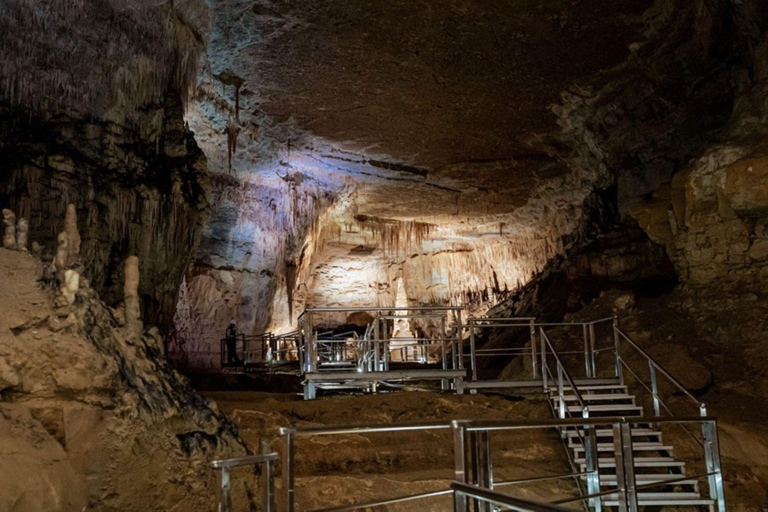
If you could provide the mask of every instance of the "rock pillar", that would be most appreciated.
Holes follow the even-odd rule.
[[[16,218],[14,213],[8,209],[3,209],[2,211],[4,228],[3,243],[3,248],[14,250],[16,247]]]
[[[140,304],[138,292],[139,278],[139,258],[136,256],[129,256],[125,262],[125,276],[124,287],[126,327],[131,337],[140,337],[143,331],[143,325],[140,314]]]

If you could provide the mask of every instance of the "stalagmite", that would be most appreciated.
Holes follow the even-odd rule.
[[[64,279],[60,286],[60,290],[69,304],[73,304],[77,293],[79,289],[79,285],[80,277],[77,271],[69,269],[64,272]]]
[[[140,337],[143,331],[143,326],[140,314],[140,305],[138,292],[139,278],[139,258],[136,256],[129,256],[125,262],[125,276],[124,289],[126,326],[131,337],[135,338]]]
[[[34,256],[39,257],[42,255],[42,248],[38,242],[34,241],[33,241],[31,245],[31,251]]]
[[[71,264],[77,260],[80,252],[81,240],[77,225],[77,214],[75,205],[71,203],[67,205],[65,220],[65,231],[69,238],[69,248],[68,263]]]
[[[3,247],[7,249],[14,250],[16,247],[16,238],[15,234],[16,230],[15,223],[16,225],[16,218],[14,213],[8,209],[2,209],[4,228]]]
[[[29,227],[27,219],[22,218],[17,222],[16,233],[16,245],[18,250],[27,251],[28,249],[28,235]]]
[[[56,266],[57,277],[60,283],[64,282],[65,278],[65,272],[67,268],[69,259],[69,235],[65,232],[60,232],[57,238],[57,248],[54,262],[55,268]]]

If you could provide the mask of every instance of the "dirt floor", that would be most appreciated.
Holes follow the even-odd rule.
[[[445,489],[453,478],[453,443],[450,430],[318,436],[297,439],[296,448],[296,499],[298,509],[307,510]],[[256,452],[263,443],[282,451],[278,430],[279,426],[394,424],[474,418],[490,419],[551,418],[550,408],[542,398],[507,397],[500,395],[458,395],[419,391],[370,395],[334,396],[306,402],[296,395],[237,391],[205,393],[219,404],[220,409],[238,424],[243,438]],[[569,472],[566,454],[555,430],[527,430],[514,433],[497,433],[492,436],[495,479],[499,481]],[[567,479],[527,487],[516,494],[534,499],[548,500],[577,495],[576,487]],[[386,510],[443,510],[451,506],[447,495],[423,500],[387,506]],[[282,499],[281,482],[277,479],[278,498]]]
[[[699,299],[694,307],[679,293],[652,298],[616,291],[608,292],[579,313],[568,317],[565,321],[581,321],[619,315],[621,328],[686,386],[707,403],[709,416],[717,417],[728,511],[768,511],[768,413],[762,405],[762,369],[757,365],[744,363],[744,352],[754,355],[765,351],[758,341],[742,334],[763,332],[760,304],[747,296],[742,323],[717,323],[718,316],[703,307],[706,296]],[[221,409],[239,425],[241,435],[255,452],[263,442],[280,451],[278,428],[284,426],[391,424],[431,420],[478,418],[498,419],[551,418],[552,414],[542,395],[514,396],[492,395],[455,395],[421,391],[349,396],[331,396],[308,402],[293,393],[263,393],[248,391],[210,391],[205,394],[216,401]],[[300,509],[307,510],[445,488],[452,476],[452,443],[448,431],[316,437],[300,439],[297,445],[297,502]],[[524,432],[513,435],[493,435],[495,480],[500,480],[569,472],[565,451],[555,432]],[[664,426],[664,441],[675,446],[675,457],[686,461],[689,475],[704,473],[702,450],[680,426]],[[664,403],[675,416],[698,416],[699,410],[693,402],[660,378],[661,392]],[[577,492],[569,482],[546,483],[536,488],[505,488],[508,492],[545,501]],[[393,510],[440,509],[449,506],[445,496],[386,507]],[[648,380],[647,361],[629,349],[622,354],[641,380]],[[551,341],[561,349],[580,340],[580,334],[550,328]],[[651,398],[634,376],[627,375],[627,381],[648,413],[652,411]],[[598,373],[612,372],[613,356],[607,352],[597,357]],[[510,365],[505,371],[530,371],[528,360]],[[598,346],[612,344],[612,336],[597,330]],[[700,431],[698,424],[691,429],[698,435]],[[574,368],[584,364],[573,360]]]

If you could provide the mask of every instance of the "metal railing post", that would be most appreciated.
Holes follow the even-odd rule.
[[[537,349],[535,335],[535,319],[530,319],[530,338],[532,361],[532,377],[535,381],[538,377]]]
[[[442,369],[447,371],[448,367],[447,360],[446,337],[446,316],[442,316],[440,320],[441,322],[441,347]],[[444,391],[450,389],[450,384],[448,379],[441,379],[441,387]]]
[[[588,495],[596,494],[600,492],[600,481],[598,464],[599,456],[597,449],[596,425],[584,425],[584,431],[585,453],[585,461],[587,476],[587,485]],[[602,502],[600,496],[589,500],[590,505],[595,512],[601,512],[602,508]],[[584,409],[583,417],[588,418],[589,414],[587,409]]]
[[[590,361],[589,354],[588,330],[586,322],[585,324],[582,324],[583,338],[584,347],[585,369],[586,377],[588,378],[592,377]]]
[[[477,379],[476,359],[475,344],[475,333],[473,327],[473,320],[468,318],[467,323],[470,334],[470,358],[471,380],[476,381]]]
[[[463,358],[463,337],[462,339],[463,329],[461,309],[456,310],[457,316],[457,340],[458,364],[457,369],[464,369]]]
[[[286,498],[286,512],[294,512],[295,504],[295,470],[294,466],[295,446],[294,434],[290,430],[284,433],[284,447],[282,455],[282,461],[281,465],[283,485]]]
[[[487,431],[475,431],[470,433],[470,441],[472,444],[472,462],[473,474],[472,483],[477,486],[487,489],[493,489],[492,464],[490,449],[489,434]],[[475,499],[474,502],[476,511],[481,512],[490,512],[489,502]]]
[[[221,467],[221,492],[220,501],[218,509],[218,512],[232,512],[232,507],[230,493],[230,479],[229,468],[225,467]]]
[[[658,384],[655,365],[652,361],[649,361],[649,370],[650,374],[652,391],[653,399],[653,403],[654,413],[655,417],[660,417],[660,400],[659,393]]]
[[[626,493],[628,505],[628,512],[638,512],[638,500],[634,470],[634,458],[632,440],[631,424],[623,420],[620,424],[622,448],[622,460],[624,467],[624,476],[626,487]]]
[[[560,419],[565,419],[566,415],[565,414],[564,383],[563,382],[563,370],[562,366],[558,361],[557,365],[558,391],[559,415]]]
[[[317,349],[315,341],[314,328],[312,320],[312,313],[306,313],[305,324],[307,332],[305,349],[308,363],[308,372],[315,372],[317,369]]]
[[[620,385],[624,385],[624,381],[623,370],[621,363],[620,350],[620,338],[618,330],[618,317],[614,315],[613,322],[614,350],[615,354],[615,375],[619,380]]]
[[[719,448],[719,443],[716,424],[714,420],[702,422],[702,431],[704,438],[704,447],[707,473],[711,473],[708,479],[710,498],[715,501],[716,512],[726,512],[724,490]]]
[[[595,327],[594,323],[589,323],[590,351],[591,373],[591,377],[597,377],[596,370],[596,344]]]
[[[621,427],[621,423],[615,423],[612,425],[614,444],[614,448],[615,466],[617,478],[617,499],[619,512],[628,512],[628,504],[627,487],[625,475],[625,466],[623,460],[623,443],[622,441],[623,431]]]
[[[380,323],[381,319],[379,313],[374,319],[374,336],[373,351],[374,371],[380,371],[380,338],[381,332]]]
[[[545,393],[548,391],[548,373],[547,354],[546,349],[545,338],[543,334],[543,328],[540,328],[540,336],[541,358],[543,389]]]
[[[264,490],[263,507],[266,512],[274,512],[276,509],[274,491],[274,469],[272,460],[267,460],[265,464],[265,471],[264,482],[265,480]]]
[[[467,482],[467,468],[466,445],[466,434],[464,425],[454,420],[452,423],[454,442],[454,477],[455,481],[466,484]],[[454,512],[467,512],[468,508],[468,501],[466,495],[454,498]]]

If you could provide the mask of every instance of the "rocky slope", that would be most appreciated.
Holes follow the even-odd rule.
[[[128,334],[124,315],[106,306],[84,278],[71,307],[55,292],[41,289],[37,281],[41,263],[30,254],[0,249],[0,308],[0,451],[1,509],[10,511],[153,510],[212,510],[216,504],[217,482],[207,462],[213,458],[241,454],[246,452],[234,426],[217,411],[216,406],[192,392],[187,382],[165,360],[161,335],[155,327],[136,339]]]

